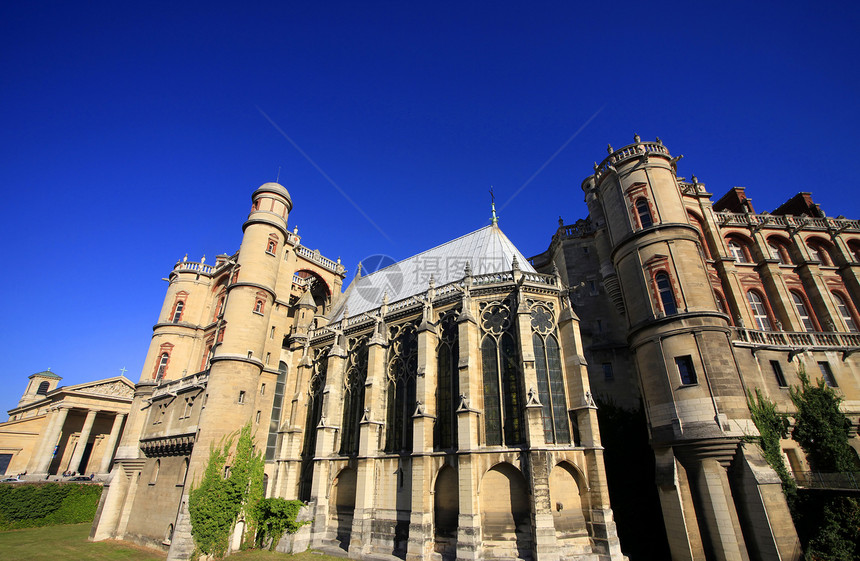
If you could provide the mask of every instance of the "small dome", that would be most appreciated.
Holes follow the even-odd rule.
[[[286,188],[280,184],[275,182],[266,182],[253,192],[252,198],[256,199],[258,195],[265,192],[277,194],[283,196],[288,201],[289,207],[292,207],[292,203],[290,195]]]

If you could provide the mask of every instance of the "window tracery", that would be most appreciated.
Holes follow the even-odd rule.
[[[483,388],[483,403],[485,426],[485,440],[487,445],[512,445],[522,443],[524,439],[522,412],[522,398],[519,380],[520,376],[519,355],[512,327],[512,304],[510,300],[481,303],[479,307],[481,328],[484,334],[481,346],[482,354]]]
[[[412,450],[412,416],[416,406],[417,348],[417,325],[414,321],[390,327],[387,367],[387,429],[385,450],[391,452]]]
[[[556,324],[553,304],[549,302],[542,302],[531,305],[531,322],[538,390],[545,440],[548,443],[570,444],[570,431],[561,362],[560,350],[556,336]]]
[[[365,382],[367,375],[368,353],[367,336],[356,337],[348,341],[346,375],[344,379],[343,414],[341,430],[341,438],[340,455],[352,455],[358,452],[360,422],[363,414],[365,387]]]
[[[459,310],[452,310],[440,316],[439,325],[439,342],[437,348],[437,373],[436,406],[437,419],[434,429],[434,440],[436,449],[446,449],[457,448],[457,427],[456,408],[459,397],[459,367],[458,324]]]

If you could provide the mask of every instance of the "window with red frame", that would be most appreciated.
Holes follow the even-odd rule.
[[[169,355],[167,352],[163,352],[160,358],[155,377],[155,381],[160,383],[163,378],[164,378],[169,360]]]
[[[263,313],[264,311],[265,302],[261,299],[259,298],[255,300],[254,312],[259,313]]]
[[[677,307],[674,294],[668,274],[661,271],[655,275],[655,280],[663,311],[665,315],[672,315],[677,313]]]
[[[771,331],[772,327],[763,298],[758,292],[751,290],[747,293],[751,310],[758,329],[764,331]]]
[[[644,197],[636,199],[635,206],[641,228],[647,228],[653,226],[653,220],[648,202]]]
[[[834,292],[832,293],[839,313],[849,331],[858,332],[858,328],[851,311],[845,299],[838,293]]]
[[[181,319],[185,304],[183,300],[178,300],[175,305],[173,314],[171,319],[172,323],[178,323]]]

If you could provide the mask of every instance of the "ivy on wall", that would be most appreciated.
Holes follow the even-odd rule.
[[[261,452],[256,451],[251,431],[251,426],[249,422],[238,433],[234,451],[233,445],[236,434],[228,436],[221,446],[212,446],[207,465],[199,485],[191,490],[188,507],[197,554],[210,555],[220,559],[227,553],[231,534],[240,516],[246,523],[246,535],[254,536],[258,521],[257,506],[263,496],[263,481],[264,459]]]

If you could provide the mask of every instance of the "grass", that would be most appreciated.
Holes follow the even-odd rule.
[[[164,561],[166,554],[143,548],[124,542],[113,541],[91,542],[87,540],[92,524],[63,525],[15,530],[0,532],[0,558],[4,561],[62,561],[67,560],[86,561]],[[319,554],[310,551],[294,555],[289,555],[265,551],[251,550],[229,556],[229,561],[343,561],[342,558]]]

